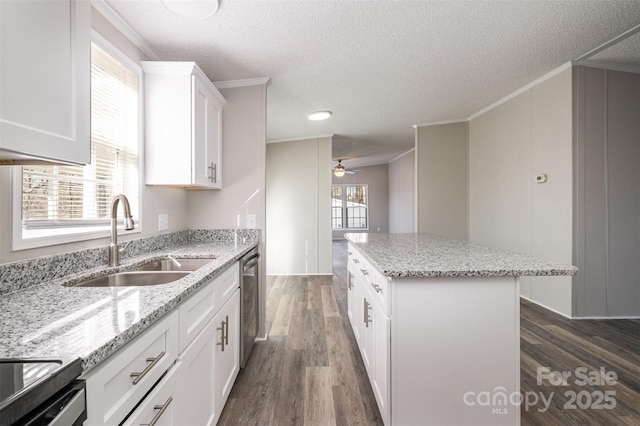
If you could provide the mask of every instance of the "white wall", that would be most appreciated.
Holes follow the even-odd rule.
[[[390,162],[388,166],[389,182],[389,233],[414,233],[415,188],[415,150],[411,150],[400,157]]]
[[[184,190],[175,189],[141,186],[141,206],[142,232],[119,238],[123,241],[132,238],[139,238],[158,234],[158,213],[169,213],[169,232],[187,229],[187,196]],[[11,206],[10,167],[0,167],[0,263],[5,263],[47,255],[88,248],[106,246],[109,242],[108,232],[105,233],[105,238],[27,250],[11,251]],[[137,63],[148,58],[120,32],[115,28],[100,14],[94,10],[92,16],[92,28]],[[143,157],[144,151],[139,154]]]
[[[368,215],[369,217],[368,230],[358,231],[345,231],[347,232],[388,232],[389,226],[389,193],[388,164],[383,164],[374,166],[356,167],[359,171],[352,174],[346,174],[339,178],[328,171],[326,172],[331,175],[333,185],[346,184],[367,184],[368,192]],[[344,236],[344,231],[333,231],[333,238],[340,239]]]
[[[274,275],[332,274],[332,242],[330,216],[331,156],[332,137],[267,144],[266,190],[267,220],[267,274]]]
[[[431,233],[457,239],[467,240],[468,194],[467,172],[468,168],[468,122],[463,122],[416,127],[416,148],[415,152],[416,168],[416,196],[415,229],[421,233]]]
[[[538,84],[500,105],[471,120],[469,124],[469,241],[565,263],[572,263],[572,202],[573,198],[572,159],[572,81],[570,68]],[[567,316],[572,315],[572,290],[570,277],[522,277],[520,294]],[[543,184],[534,184],[534,175],[547,174],[549,180]]]

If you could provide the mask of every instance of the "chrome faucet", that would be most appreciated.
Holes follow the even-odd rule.
[[[108,247],[109,255],[109,266],[118,266],[120,259],[120,251],[117,240],[117,209],[119,201],[122,202],[124,210],[124,230],[133,230],[135,226],[131,212],[130,206],[128,200],[125,195],[119,194],[113,197],[111,208],[111,241]]]

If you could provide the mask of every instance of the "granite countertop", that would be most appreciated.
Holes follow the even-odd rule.
[[[348,233],[344,235],[380,273],[389,278],[402,277],[479,277],[502,276],[551,276],[574,275],[578,273],[577,267],[567,264],[543,260],[520,254],[474,244],[464,241],[449,239],[440,236],[429,234]]]
[[[194,241],[138,254],[122,261],[119,267],[97,267],[26,287],[0,296],[0,358],[35,357],[59,359],[70,359],[81,358],[84,373],[88,371],[177,306],[201,287],[234,263],[243,255],[258,244],[259,235],[239,240],[205,241]],[[110,288],[65,286],[82,280],[112,272],[131,269],[142,263],[163,258],[168,255],[184,257],[205,258],[217,256],[212,262],[177,281],[166,284],[142,287],[116,287]]]

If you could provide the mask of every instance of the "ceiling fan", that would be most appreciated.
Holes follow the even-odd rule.
[[[353,174],[358,171],[361,171],[359,170],[347,170],[346,167],[341,164],[341,159],[338,160],[338,164],[333,170],[333,172],[336,177],[340,177],[344,176],[345,172],[347,174]]]

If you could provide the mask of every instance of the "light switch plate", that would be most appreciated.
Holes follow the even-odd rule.
[[[168,214],[164,213],[166,214],[159,214],[158,217],[158,229],[159,231],[168,230]]]

